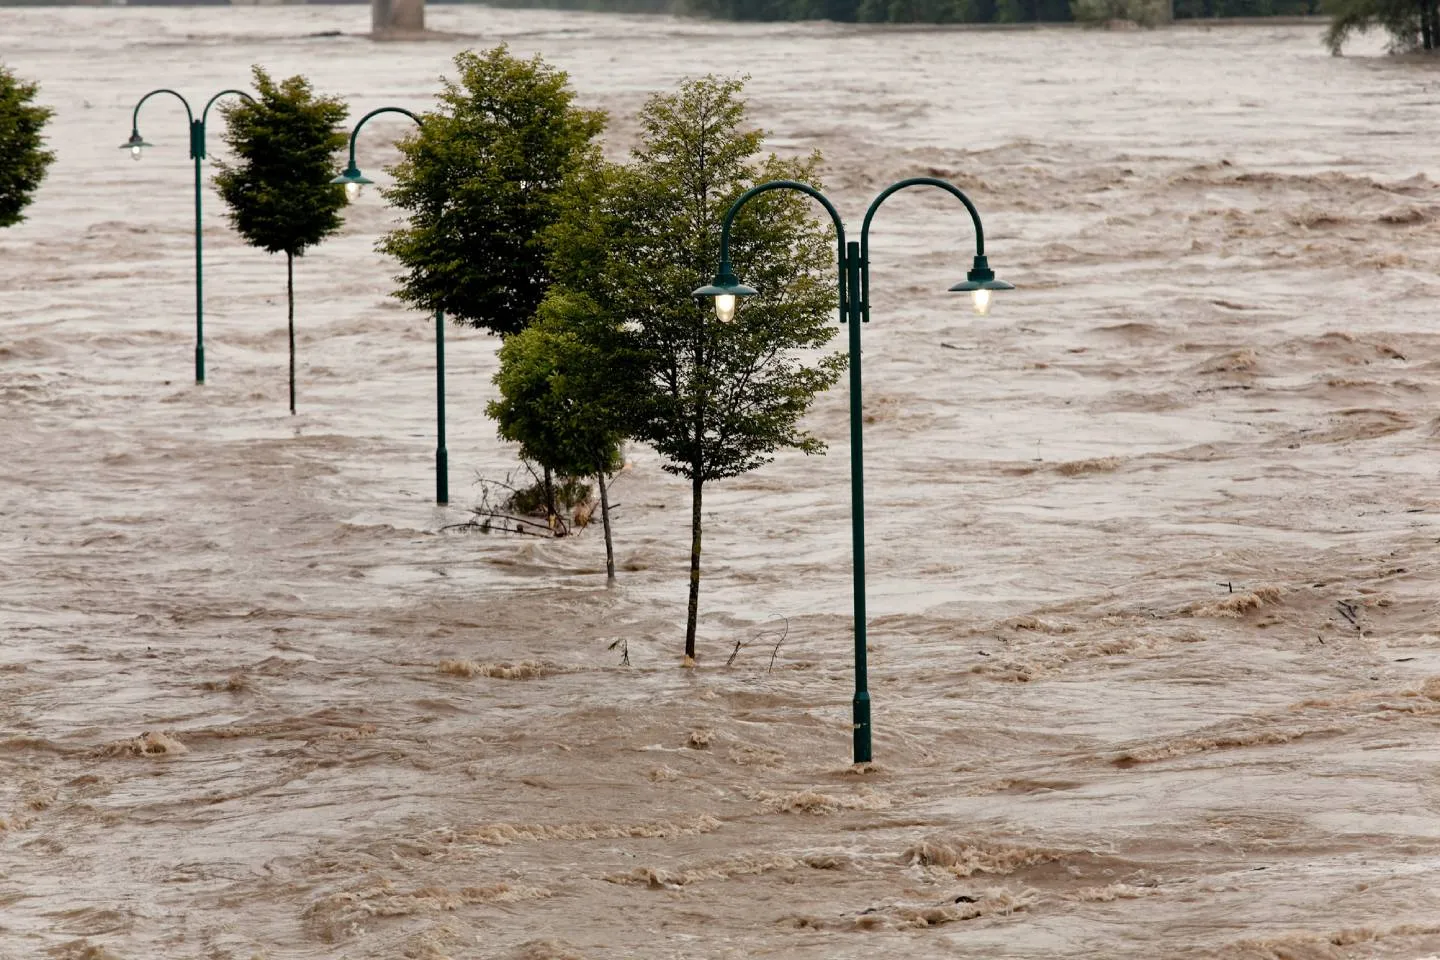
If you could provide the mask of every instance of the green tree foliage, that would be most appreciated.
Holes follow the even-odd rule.
[[[550,283],[543,232],[557,220],[562,184],[578,168],[599,163],[595,140],[605,126],[603,113],[576,108],[566,74],[538,59],[517,60],[503,45],[481,54],[466,51],[455,58],[459,81],[445,80],[438,110],[426,114],[423,128],[400,143],[402,161],[394,168],[395,186],[385,192],[386,198],[407,213],[407,223],[381,240],[380,249],[396,258],[406,270],[398,279],[400,299],[427,310],[442,309],[455,319],[500,335],[514,334],[531,321]]]
[[[1071,19],[1069,0],[997,0],[995,18],[997,22],[1013,23],[1042,21],[1063,21]]]
[[[1325,10],[1332,18],[1324,40],[1332,54],[1339,55],[1346,41],[1353,36],[1378,27],[1390,34],[1392,51],[1400,52],[1422,48],[1426,50],[1440,49],[1440,17],[1435,0],[1327,0]]]
[[[0,64],[0,228],[11,226],[24,220],[24,212],[54,159],[53,153],[44,149],[43,128],[54,112],[48,108],[32,104],[39,86],[19,79],[10,71]]]
[[[343,187],[330,182],[348,140],[342,125],[349,111],[340,99],[316,96],[308,81],[299,75],[277,83],[259,66],[252,68],[258,97],[222,106],[228,125],[225,141],[235,157],[234,163],[221,163],[215,182],[221,196],[230,208],[230,221],[249,244],[273,253],[286,253],[290,362],[290,412],[296,412],[293,260],[337,230],[341,224],[340,211],[346,203]]]
[[[862,0],[856,18],[862,22],[982,23],[995,21],[997,12],[997,0]]]
[[[808,197],[789,191],[769,192],[747,205],[735,224],[731,251],[736,270],[762,293],[747,300],[731,323],[717,322],[710,304],[697,304],[688,293],[712,279],[717,263],[721,219],[738,194],[756,183],[785,177],[817,182],[818,156],[799,162],[757,157],[764,137],[747,128],[741,81],[707,78],[685,82],[676,94],[651,97],[640,114],[641,141],[627,166],[590,179],[587,201],[573,203],[552,236],[559,289],[585,294],[601,313],[625,325],[635,367],[629,414],[631,436],[649,444],[664,458],[666,470],[690,480],[692,496],[691,571],[685,654],[694,658],[698,608],[704,484],[752,471],[787,447],[818,454],[824,445],[798,425],[815,396],[835,383],[844,367],[843,355],[813,356],[833,337],[836,302],[832,236],[812,218]]]
[[[488,405],[487,414],[496,421],[500,437],[520,444],[522,457],[545,467],[547,482],[553,473],[563,477],[595,477],[599,489],[606,548],[608,579],[615,579],[607,480],[621,465],[621,448],[626,432],[626,412],[634,385],[631,355],[624,338],[612,319],[584,294],[555,293],[545,299],[533,324],[506,338],[499,351],[500,366],[494,378],[500,397]],[[556,509],[552,493],[547,492],[552,520]]]
[[[1070,0],[1072,15],[1077,22],[1100,25],[1114,20],[1127,20],[1144,27],[1155,27],[1169,16],[1171,0]]]

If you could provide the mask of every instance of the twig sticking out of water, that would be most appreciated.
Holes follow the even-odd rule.
[[[472,518],[464,522],[444,525],[441,529],[488,534],[494,532],[523,535],[549,539],[563,538],[587,524],[596,504],[589,501],[589,486],[579,479],[544,475],[528,460],[521,464],[532,482],[527,485],[516,485],[513,471],[500,481],[477,475],[476,482],[480,489],[481,503],[471,509]]]
[[[767,671],[768,674],[773,671],[774,664],[779,652],[781,646],[787,637],[789,628],[789,619],[785,618],[785,626],[774,646]]]
[[[620,666],[629,666],[630,662],[628,650],[628,639],[623,637],[614,641],[608,645],[607,650],[613,651],[618,647],[621,651]]]
[[[767,629],[758,633],[747,641],[737,640],[731,654],[727,660],[726,666],[732,666],[736,660],[741,650],[758,642],[772,633],[773,631]],[[777,657],[781,646],[788,636],[789,624],[788,617],[780,616],[784,623],[783,629],[779,633],[779,637],[772,651],[767,672],[772,672]]]
[[[487,511],[477,508],[473,511],[476,519],[441,526],[441,530],[457,530],[487,534],[492,532],[520,534],[550,539],[556,536],[554,528],[548,524],[526,519],[503,513]]]

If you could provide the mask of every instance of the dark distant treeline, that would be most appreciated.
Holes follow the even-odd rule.
[[[495,6],[583,10],[599,12],[667,13],[746,21],[827,20],[839,22],[888,23],[991,23],[1066,22],[1075,19],[1070,0],[488,0]],[[1320,13],[1321,0],[1173,0],[1174,17],[1181,19],[1315,15]]]
[[[830,20],[840,22],[864,22],[999,23],[1045,21],[1067,21],[1072,19],[1069,0],[686,0],[690,13],[722,19],[749,20]]]
[[[1284,16],[1313,16],[1322,14],[1322,0],[1174,0],[1174,16],[1178,19]]]

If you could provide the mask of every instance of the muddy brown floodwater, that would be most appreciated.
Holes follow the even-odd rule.
[[[437,6],[431,25],[463,36],[427,43],[373,45],[364,7],[0,11],[0,56],[43,87],[59,159],[26,224],[0,233],[0,959],[550,958],[1195,957],[1303,960],[1440,956],[1440,674],[1437,447],[1440,74],[1362,43],[1350,59],[1327,57],[1312,26],[1148,33],[871,31],[822,25],[757,26]],[[843,389],[822,398],[809,422],[832,446],[826,458],[791,456],[709,493],[700,669],[681,670],[688,492],[643,448],[615,486],[621,582],[606,590],[599,531],[556,543],[440,532],[515,462],[483,416],[496,341],[455,328],[448,348],[453,506],[432,505],[433,334],[429,320],[387,297],[393,268],[372,247],[393,216],[373,193],[351,210],[343,233],[299,261],[300,415],[286,414],[283,262],[241,245],[206,191],[208,385],[193,386],[191,181],[182,111],[170,100],[148,103],[140,129],[156,148],[138,165],[121,152],[136,97],[160,85],[197,97],[246,82],[250,63],[306,74],[362,111],[385,103],[424,109],[455,50],[503,41],[567,68],[585,103],[612,111],[611,151],[627,150],[643,97],[705,70],[748,72],[755,117],[782,151],[824,150],[831,192],[849,218],[894,178],[938,173],[970,190],[986,220],[994,267],[1020,287],[980,321],[944,289],[968,267],[964,212],[940,195],[898,195],[876,220],[873,321],[864,333],[876,767],[851,771],[847,404]],[[382,117],[361,140],[361,165],[377,171],[404,125]]]

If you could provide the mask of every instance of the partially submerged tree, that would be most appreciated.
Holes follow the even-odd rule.
[[[732,201],[749,186],[771,179],[792,178],[817,183],[818,156],[802,162],[757,157],[764,135],[747,128],[741,81],[710,77],[684,82],[677,94],[653,96],[641,111],[642,140],[627,168],[611,172],[602,196],[576,200],[552,235],[557,281],[563,290],[585,294],[601,313],[623,323],[637,370],[629,414],[631,435],[650,444],[666,460],[664,469],[691,481],[692,537],[685,655],[694,659],[701,565],[703,492],[705,483],[743,474],[768,462],[783,448],[818,454],[824,445],[798,425],[816,395],[835,383],[846,364],[842,354],[814,356],[834,335],[835,290],[832,234],[816,222],[803,195],[781,190],[757,198],[743,209],[732,234],[732,258],[762,294],[749,298],[732,323],[718,323],[709,304],[696,304],[689,293],[712,279],[717,262],[721,220]]]
[[[0,64],[0,228],[11,226],[24,220],[24,212],[54,159],[54,154],[44,149],[43,128],[54,112],[48,108],[32,104],[39,86],[19,79],[9,70]]]
[[[1327,0],[1323,8],[1332,18],[1324,40],[1331,53],[1339,56],[1345,43],[1353,36],[1378,27],[1389,33],[1391,51],[1404,52],[1419,49],[1440,50],[1440,11],[1435,0]]]
[[[347,144],[347,134],[342,126],[349,109],[339,98],[317,96],[306,79],[298,75],[277,83],[259,66],[253,67],[257,98],[221,106],[229,125],[224,139],[236,158],[233,163],[221,163],[215,181],[220,194],[230,208],[230,221],[249,244],[273,253],[286,253],[289,342],[289,404],[292,415],[296,410],[296,377],[293,260],[339,229],[346,200],[343,187],[329,182]]]
[[[599,162],[595,139],[605,127],[603,113],[576,108],[566,74],[537,58],[520,61],[502,45],[484,53],[464,52],[455,57],[458,81],[445,80],[438,110],[426,114],[423,127],[399,144],[403,158],[392,170],[396,184],[385,192],[386,198],[407,213],[407,222],[380,241],[380,250],[395,257],[404,269],[396,296],[424,310],[442,309],[456,320],[503,336],[518,332],[531,321],[551,282],[543,233],[557,220],[563,183],[578,169]]]
[[[598,487],[606,550],[608,580],[616,579],[607,480],[621,465],[621,447],[626,434],[625,414],[632,390],[624,338],[611,319],[582,293],[549,296],[540,308],[536,322],[506,339],[499,352],[500,366],[494,378],[501,397],[488,405],[487,413],[496,420],[500,437],[521,444],[521,456],[545,467],[544,492],[552,529],[558,518],[551,476],[594,478]]]

